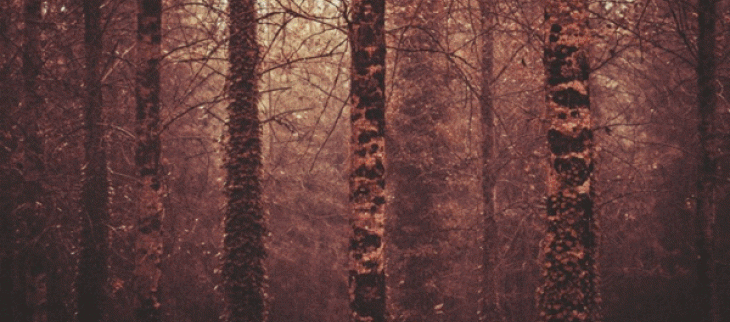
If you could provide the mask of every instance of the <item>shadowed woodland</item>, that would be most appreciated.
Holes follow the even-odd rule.
[[[448,322],[471,321],[730,322],[730,38],[730,2],[715,0],[0,0],[0,322],[114,322],[293,321]]]

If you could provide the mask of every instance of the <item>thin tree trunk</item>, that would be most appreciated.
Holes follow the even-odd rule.
[[[227,178],[225,186],[228,199],[225,216],[225,235],[224,240],[225,256],[223,260],[223,282],[227,305],[227,322],[261,322],[267,319],[264,290],[265,282],[265,271],[263,262],[266,255],[263,238],[266,231],[261,201],[262,190],[259,179],[261,168],[261,130],[258,115],[258,74],[259,50],[257,42],[256,5],[255,0],[234,0],[229,2],[230,27],[229,60],[230,64],[229,95],[232,101],[228,107],[229,118],[228,125],[227,157],[225,167],[227,171]]]
[[[86,70],[85,87],[87,99],[84,109],[85,149],[85,164],[83,170],[83,180],[81,200],[82,216],[82,224],[79,265],[76,285],[78,318],[79,322],[100,322],[103,315],[103,305],[107,296],[106,288],[107,276],[107,261],[109,244],[108,237],[108,222],[109,218],[107,164],[103,129],[101,125],[102,115],[102,96],[100,80],[100,59],[102,51],[102,40],[100,0],[84,0],[83,9],[85,20],[85,32],[84,39],[86,59]]]
[[[386,303],[385,265],[383,237],[385,226],[385,168],[384,164],[385,148],[385,97],[384,90],[385,68],[385,53],[384,22],[385,0],[352,0],[350,11],[349,37],[352,56],[351,79],[351,108],[350,175],[349,179],[352,233],[350,237],[349,258],[349,285],[351,322],[384,322],[386,318]]]
[[[62,258],[56,252],[52,258],[50,267],[46,280],[47,300],[46,309],[48,320],[50,322],[65,322],[73,320],[73,312],[70,312],[66,304],[67,302],[67,290],[64,279],[65,278],[64,269],[66,268],[59,265],[55,265],[52,263],[61,263]]]
[[[25,157],[30,160],[27,165],[32,166],[32,169],[24,169],[27,171],[39,172],[43,170],[42,157],[43,149],[39,131],[38,121],[41,115],[41,106],[43,99],[38,92],[37,83],[42,65],[40,42],[41,31],[40,26],[42,17],[41,14],[41,0],[26,0],[24,7],[24,25],[25,42],[23,46],[22,63],[23,65],[22,70],[24,86],[22,107],[24,118],[22,124],[25,129],[26,135],[26,150],[34,155]]]
[[[600,321],[597,265],[596,261],[597,241],[597,229],[593,198],[592,177],[595,156],[588,86],[590,68],[587,55],[587,46],[591,38],[588,23],[588,2],[584,0],[548,0],[545,11],[547,34],[544,57],[546,72],[546,98],[549,127],[547,135],[550,152],[550,163],[547,186],[547,232],[541,244],[544,282],[538,293],[540,318],[544,321]]]
[[[715,275],[714,250],[714,228],[716,212],[716,153],[719,149],[718,133],[713,123],[716,113],[717,105],[715,80],[716,58],[716,40],[717,0],[699,0],[698,5],[698,18],[699,34],[697,44],[697,65],[696,70],[698,81],[698,104],[699,122],[698,129],[700,141],[701,154],[700,163],[698,171],[699,179],[697,183],[697,198],[695,218],[698,286],[700,318],[704,321],[719,322],[719,314]]]
[[[12,104],[11,93],[13,93],[11,77],[10,48],[7,32],[11,25],[11,17],[9,13],[13,11],[9,0],[1,0],[0,5],[0,61],[0,320],[11,320],[13,307],[12,302],[12,277],[11,273],[12,261],[12,236],[14,231],[11,220],[12,213],[15,206],[12,194],[17,189],[14,185],[14,176],[11,164],[11,152],[14,148],[15,143],[10,116],[12,112]]]
[[[32,269],[30,271],[26,270],[26,276],[27,280],[26,284],[29,289],[26,301],[31,314],[30,321],[35,322],[45,322],[48,320],[47,307],[47,275],[45,272],[47,265],[41,264],[42,266],[38,267],[39,270]],[[34,256],[40,257],[42,254],[34,254]]]
[[[25,137],[24,143],[25,147],[24,152],[25,191],[27,195],[23,198],[26,203],[32,205],[24,218],[29,224],[28,238],[39,235],[46,225],[45,217],[37,206],[42,204],[42,193],[40,180],[44,177],[43,172],[45,167],[43,163],[43,143],[38,122],[41,118],[43,99],[38,92],[38,79],[43,65],[40,46],[41,28],[41,0],[26,0],[24,4],[25,43],[23,45],[23,83],[22,120],[21,125],[24,129]],[[47,298],[46,273],[48,266],[44,253],[52,250],[46,249],[38,243],[30,246],[32,251],[26,252],[22,276],[25,280],[26,294],[25,305],[28,309],[28,316],[23,319],[35,322],[44,322],[48,320],[46,309]]]
[[[46,220],[37,205],[42,205],[42,194],[40,181],[44,176],[43,147],[44,143],[39,129],[43,99],[38,92],[38,81],[42,66],[42,56],[40,46],[41,28],[41,0],[26,0],[24,4],[24,31],[25,39],[22,56],[23,94],[21,109],[21,125],[24,129],[24,180],[25,190],[24,202],[30,205],[27,215],[23,216],[25,221],[29,223],[28,239],[41,234],[46,225]],[[30,246],[32,250],[24,255],[22,278],[26,280],[23,284],[26,289],[25,305],[28,309],[28,313],[24,320],[36,322],[47,322],[46,271],[48,266],[43,253],[51,250],[40,246],[41,242]]]
[[[496,221],[495,192],[496,177],[495,156],[495,139],[493,93],[492,88],[493,56],[493,30],[495,22],[495,15],[496,5],[493,0],[480,0],[478,4],[481,15],[481,59],[480,63],[481,71],[481,91],[479,100],[481,112],[482,139],[481,146],[481,161],[482,173],[481,184],[483,200],[482,263],[482,279],[480,287],[480,303],[478,321],[499,321],[503,319],[500,302],[500,279],[498,275],[497,264],[499,256],[498,247],[499,235]]]
[[[135,240],[135,255],[134,290],[136,294],[135,309],[135,321],[153,322],[160,321],[159,281],[161,276],[160,263],[163,251],[162,230],[163,209],[160,164],[160,74],[159,65],[161,57],[161,25],[162,7],[161,0],[138,0],[138,53],[140,64],[137,77],[136,92],[137,107],[136,114],[136,132],[137,136],[136,165],[140,180],[138,188],[139,198],[137,233]]]

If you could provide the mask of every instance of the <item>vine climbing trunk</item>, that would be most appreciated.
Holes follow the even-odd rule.
[[[349,38],[352,56],[350,96],[352,104],[351,114],[350,169],[349,181],[351,213],[350,223],[353,229],[350,239],[349,256],[349,287],[351,314],[350,320],[354,322],[386,322],[386,296],[384,247],[383,240],[385,225],[385,141],[385,96],[384,91],[385,69],[385,53],[384,22],[385,0],[352,0],[350,11]]]
[[[81,196],[82,224],[79,261],[76,287],[78,322],[97,322],[103,319],[103,305],[107,296],[106,284],[108,275],[107,262],[109,245],[108,234],[109,211],[108,207],[109,191],[109,184],[107,176],[107,161],[104,133],[101,123],[103,106],[100,73],[100,60],[102,52],[101,0],[83,0],[83,10],[85,21],[84,46],[85,50],[86,76],[84,81],[86,100],[83,111],[85,135],[85,163],[83,169],[83,180]]]
[[[260,180],[261,162],[261,131],[258,113],[258,94],[257,86],[259,78],[257,68],[259,61],[259,48],[257,43],[256,0],[233,0],[228,3],[230,21],[228,94],[231,101],[228,107],[229,116],[225,166],[227,173],[225,187],[227,202],[225,213],[223,273],[224,294],[226,298],[226,319],[230,322],[264,322],[267,317],[264,288],[265,284],[265,271],[263,263],[266,255],[264,244],[265,225],[261,200],[262,192]]]
[[[595,154],[588,85],[590,69],[587,52],[591,37],[588,22],[588,0],[550,0],[546,3],[545,14],[547,31],[544,52],[544,62],[546,70],[546,101],[549,126],[547,136],[550,153],[547,188],[547,230],[542,243],[542,272],[545,283],[538,289],[539,309],[541,321],[600,321],[597,263],[597,224],[594,209],[594,192],[592,184]]]
[[[717,65],[716,48],[717,10],[718,0],[699,0],[697,8],[699,33],[697,43],[697,64],[696,68],[698,92],[697,98],[699,119],[700,161],[698,172],[696,209],[694,221],[695,231],[695,244],[697,255],[697,267],[699,304],[698,308],[701,321],[708,322],[720,322],[716,283],[714,253],[714,229],[716,217],[717,154],[720,149],[720,140],[717,126],[713,123],[716,116],[717,104],[716,71]]]
[[[155,322],[160,321],[159,281],[161,276],[160,263],[163,251],[162,230],[162,221],[164,213],[162,198],[163,191],[160,168],[160,79],[161,41],[162,5],[161,0],[138,0],[138,19],[137,50],[139,63],[136,86],[136,125],[137,145],[135,162],[139,178],[138,189],[137,235],[135,239],[135,256],[134,291],[136,296],[135,307],[135,319],[139,322]]]

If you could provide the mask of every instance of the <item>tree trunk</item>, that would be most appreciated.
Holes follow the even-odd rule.
[[[10,117],[12,110],[12,105],[13,82],[11,78],[12,68],[10,51],[11,45],[8,35],[8,30],[12,24],[10,13],[14,11],[9,0],[1,0],[0,5],[0,110],[0,320],[11,321],[13,308],[12,301],[13,297],[12,288],[13,283],[11,271],[12,261],[13,228],[11,218],[15,206],[12,194],[16,190],[14,176],[14,170],[11,164],[11,153],[14,149],[15,142]]]
[[[499,239],[496,218],[495,198],[496,194],[495,187],[496,181],[495,150],[494,106],[492,88],[493,56],[493,29],[495,25],[496,5],[492,0],[480,0],[478,4],[481,15],[481,53],[480,57],[481,79],[481,91],[479,99],[481,114],[482,139],[481,146],[481,167],[482,173],[481,184],[483,200],[482,263],[482,272],[480,290],[478,321],[501,321],[505,317],[501,314],[500,295],[500,279],[498,275],[497,264],[499,256],[499,250],[498,243]]]
[[[600,321],[597,265],[596,261],[597,239],[597,227],[594,209],[594,192],[591,185],[595,154],[593,138],[588,85],[590,69],[587,54],[587,46],[591,38],[588,23],[588,5],[586,0],[547,0],[545,15],[547,39],[545,45],[544,61],[546,70],[546,98],[549,127],[547,135],[550,153],[547,189],[547,232],[541,244],[544,283],[538,291],[540,318],[544,321]]]
[[[385,226],[385,168],[384,164],[385,148],[385,96],[384,92],[385,66],[385,53],[384,22],[385,0],[353,0],[350,9],[349,39],[352,53],[351,82],[350,92],[352,103],[351,115],[350,170],[349,178],[352,233],[350,237],[349,258],[349,285],[351,322],[384,322],[386,318],[386,302],[385,265],[383,237]]]
[[[97,322],[102,320],[103,305],[107,296],[106,288],[107,278],[107,261],[109,244],[108,235],[108,222],[109,218],[107,164],[103,129],[101,124],[102,116],[102,98],[99,61],[102,53],[102,41],[100,0],[83,0],[83,9],[85,20],[85,30],[84,39],[86,59],[86,72],[85,85],[87,100],[84,108],[85,150],[85,164],[83,170],[83,182],[81,199],[82,217],[82,225],[78,274],[76,284],[78,318],[79,322]]]
[[[137,77],[136,90],[136,98],[137,102],[136,119],[137,148],[135,161],[139,177],[138,196],[139,205],[137,223],[137,235],[135,239],[135,255],[134,290],[136,294],[135,309],[136,321],[153,322],[160,321],[159,282],[161,274],[160,265],[163,247],[161,226],[163,217],[162,188],[160,168],[160,74],[159,65],[161,58],[161,27],[162,5],[160,0],[138,0],[138,56],[140,64]]]
[[[44,175],[43,147],[44,143],[40,131],[39,123],[43,101],[42,97],[38,92],[38,81],[42,65],[42,55],[40,47],[41,29],[41,0],[26,0],[24,4],[24,31],[25,39],[22,56],[23,94],[21,106],[21,120],[20,124],[23,128],[24,137],[23,144],[24,195],[22,199],[25,204],[30,206],[24,208],[28,209],[22,217],[27,223],[30,230],[26,235],[27,245],[32,250],[23,255],[23,271],[19,277],[24,279],[25,306],[28,310],[23,320],[38,322],[47,321],[46,274],[48,266],[45,253],[52,250],[43,247],[42,243],[30,241],[36,236],[42,235],[47,224],[47,220],[41,211],[43,194],[41,181]]]
[[[37,175],[43,168],[42,158],[43,150],[43,145],[41,141],[38,121],[40,120],[41,112],[41,106],[43,99],[38,92],[37,83],[42,65],[40,42],[41,31],[40,26],[42,17],[41,14],[41,0],[26,0],[24,8],[25,42],[23,46],[22,62],[23,64],[22,70],[24,87],[22,104],[23,114],[23,119],[21,123],[27,136],[25,139],[25,152],[33,155],[24,157],[27,159],[25,172],[31,171]],[[36,181],[39,178],[29,178]],[[28,166],[32,168],[27,169]]]
[[[225,235],[224,240],[225,256],[223,260],[223,282],[227,305],[227,322],[258,322],[265,321],[267,317],[264,288],[265,282],[265,271],[263,263],[266,255],[263,238],[266,231],[261,201],[262,190],[259,179],[261,168],[261,130],[258,115],[258,78],[257,67],[259,60],[259,50],[257,42],[256,4],[255,0],[234,0],[229,2],[230,26],[229,59],[230,65],[229,96],[232,101],[228,107],[229,118],[228,125],[228,140],[226,146],[227,157],[225,165],[227,176],[225,187],[228,200],[225,215]]]
[[[714,253],[714,228],[716,212],[716,184],[717,152],[720,144],[717,130],[713,122],[716,117],[717,102],[716,95],[716,42],[717,0],[698,0],[698,18],[699,34],[697,42],[697,64],[696,68],[698,91],[699,135],[701,152],[698,174],[695,222],[699,305],[701,321],[714,322],[719,322],[718,300],[716,287]]]

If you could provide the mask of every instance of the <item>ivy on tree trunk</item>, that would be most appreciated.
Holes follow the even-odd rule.
[[[385,265],[383,237],[385,225],[385,159],[384,133],[385,129],[385,97],[384,93],[385,65],[385,53],[384,22],[385,0],[352,0],[350,11],[349,37],[352,56],[351,79],[351,108],[350,174],[349,178],[352,233],[350,237],[349,258],[349,287],[351,314],[350,320],[356,322],[384,322],[386,318],[385,295],[386,291],[385,276]]]
[[[596,260],[597,240],[597,229],[592,182],[595,154],[588,85],[590,68],[586,51],[591,39],[588,23],[588,0],[548,0],[546,4],[545,13],[546,39],[544,51],[544,62],[546,70],[546,101],[549,126],[547,136],[550,153],[547,188],[547,230],[542,243],[542,273],[545,283],[538,289],[539,311],[541,321],[600,321],[599,307],[598,276]]]
[[[227,173],[225,188],[228,199],[225,212],[223,275],[224,294],[226,298],[226,319],[230,322],[264,322],[267,317],[264,288],[265,284],[265,271],[263,263],[266,255],[264,244],[265,225],[261,201],[262,191],[259,178],[261,169],[261,130],[258,115],[258,78],[257,67],[259,60],[259,48],[257,43],[256,0],[231,0],[229,4],[230,29],[228,94],[231,101],[228,107],[229,116],[225,166]]]

